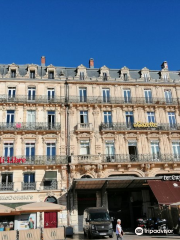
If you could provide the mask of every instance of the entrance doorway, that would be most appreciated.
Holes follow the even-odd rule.
[[[56,228],[57,226],[57,212],[44,212],[44,228]],[[57,204],[57,199],[54,197],[49,196],[49,198],[48,196],[45,200],[45,202],[49,202],[52,203]]]

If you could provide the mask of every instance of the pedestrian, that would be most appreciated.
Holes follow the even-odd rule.
[[[117,221],[116,228],[116,232],[117,240],[122,240],[123,238],[122,232],[121,221],[119,218]]]

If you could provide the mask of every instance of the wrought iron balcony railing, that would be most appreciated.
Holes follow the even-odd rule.
[[[0,183],[0,191],[13,191],[14,189],[14,183],[12,182],[8,182],[10,183]]]
[[[26,122],[20,123],[21,122],[11,123],[2,123],[1,121],[0,126],[0,131],[27,131],[31,130],[32,131],[41,131],[47,130],[52,131],[56,131],[61,129],[61,127],[60,123],[54,123],[36,122],[30,123]]]
[[[69,96],[67,100],[67,102],[72,103],[92,103],[111,104],[145,104],[152,105],[150,104],[167,105],[177,105],[180,103],[178,99],[176,98],[172,98],[168,99],[164,98],[157,98],[151,97],[153,98],[137,97],[128,98],[124,97],[111,97],[93,96],[83,96],[85,97],[79,96]]]
[[[126,122],[121,123],[117,123],[111,122],[113,123],[101,123],[100,128],[101,131],[111,130],[114,131],[133,130],[156,130],[165,131],[180,130],[180,124],[156,123],[143,123],[139,122],[135,123],[124,123]]]
[[[54,179],[50,181],[44,181],[44,187],[43,185],[44,190],[57,190],[58,185],[57,180],[54,180]]]
[[[59,155],[54,156],[40,155],[31,156],[21,155],[22,156],[4,157],[0,157],[0,165],[45,165],[62,164],[67,164],[68,162],[68,158],[67,156]]]
[[[139,154],[135,155],[129,154],[121,154],[107,155],[103,154],[105,155],[101,155],[102,162],[112,162],[116,163],[121,162],[121,163],[132,162],[173,162],[180,161],[180,155],[172,154]]]
[[[26,191],[27,190],[36,190],[36,184],[37,183],[33,182],[28,183],[22,182],[22,190]]]
[[[76,127],[77,130],[84,131],[92,131],[93,130],[92,123],[78,123]]]
[[[50,97],[42,95],[29,96],[27,95],[18,95],[12,96],[12,97],[5,94],[3,96],[1,93],[0,98],[0,102],[4,103],[8,102],[17,103],[58,103],[65,103],[65,97],[56,96],[52,97]]]
[[[100,155],[75,155],[71,156],[71,162],[75,162],[80,163],[80,162],[85,163],[96,163],[101,161]]]

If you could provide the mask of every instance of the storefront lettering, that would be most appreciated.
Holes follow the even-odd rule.
[[[12,162],[12,164],[19,163],[20,164],[21,163],[25,163],[26,161],[26,159],[24,158],[10,157],[0,157],[0,164],[7,163],[11,164]]]
[[[17,195],[13,195],[15,196],[9,195],[11,196],[0,196],[0,200],[32,200],[33,199],[33,195],[29,195],[25,196],[26,195],[19,195],[21,196]]]
[[[164,175],[163,180],[168,181],[168,180],[171,181],[180,181],[180,175],[178,176],[173,175],[171,176],[165,176]]]
[[[138,127],[142,128],[146,128],[150,127],[153,128],[157,128],[157,126],[158,128],[157,123],[149,122],[151,123],[146,123],[136,122],[138,123],[134,123],[133,125],[136,129]]]

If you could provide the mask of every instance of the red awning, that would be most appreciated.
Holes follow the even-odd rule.
[[[175,181],[171,181],[153,180],[148,180],[148,183],[156,198],[159,204],[168,204],[168,205],[173,203],[180,202],[180,182]]]

